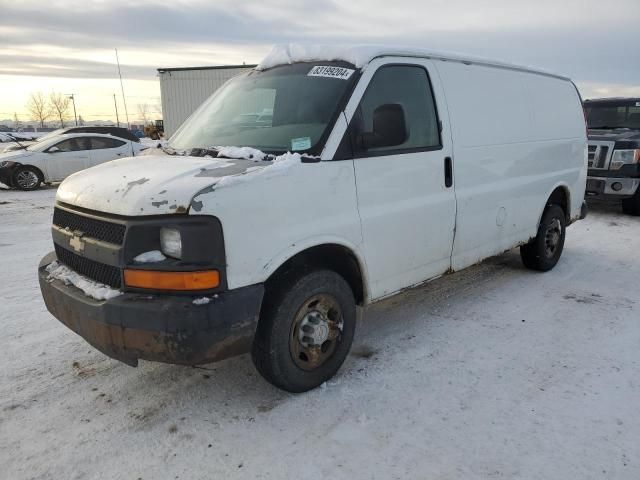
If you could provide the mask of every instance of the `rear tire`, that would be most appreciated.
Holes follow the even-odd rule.
[[[640,216],[640,188],[639,186],[634,196],[630,198],[622,200],[622,209],[625,214],[636,216]]]
[[[347,356],[355,333],[356,317],[355,298],[349,285],[338,273],[328,270],[288,272],[266,296],[252,351],[253,362],[260,374],[273,385],[287,391],[297,393],[307,391],[317,387],[335,375]]]
[[[12,181],[12,185],[19,190],[29,191],[38,189],[43,181],[41,172],[35,168],[30,166],[21,166],[13,172]]]
[[[566,230],[566,215],[563,209],[557,205],[549,205],[544,212],[538,230],[536,237],[526,244],[520,247],[520,253],[523,264],[530,269],[544,272],[552,269],[557,263],[562,253],[565,240]]]

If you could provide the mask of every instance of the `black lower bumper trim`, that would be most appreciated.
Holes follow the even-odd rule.
[[[126,293],[106,301],[98,301],[88,297],[81,290],[57,280],[49,280],[45,267],[57,258],[53,252],[42,259],[38,271],[41,290],[47,308],[56,318],[96,348],[111,357],[133,366],[137,365],[138,359],[189,365],[208,363],[244,353],[250,350],[257,325],[264,289],[261,284],[245,287],[206,297],[209,303],[194,304],[194,296],[154,295]]]

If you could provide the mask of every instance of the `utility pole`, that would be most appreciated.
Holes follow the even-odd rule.
[[[130,127],[128,113],[124,91],[122,78],[121,73],[117,48],[115,48],[116,60],[117,60],[118,72],[120,81],[123,100],[127,124],[127,128],[130,129]]]
[[[66,94],[68,98],[70,98],[72,101],[74,113],[75,123],[76,126],[78,126],[78,120],[76,111],[75,98],[75,94]]]
[[[116,114],[117,123],[117,127],[119,127],[119,118],[117,104],[116,98],[116,94],[115,93],[113,94],[115,110]]]

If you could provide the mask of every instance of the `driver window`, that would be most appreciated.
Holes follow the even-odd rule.
[[[73,139],[68,139],[58,143],[59,144],[53,145],[63,152],[70,152],[75,151],[90,150],[90,146],[89,139],[85,138],[71,138]]]
[[[412,151],[416,149],[437,149],[441,147],[438,118],[429,78],[425,69],[419,66],[393,65],[380,68],[373,77],[363,97],[352,121],[356,133],[372,132],[374,111],[380,106],[390,104],[397,104],[401,106],[404,112],[407,131],[407,140],[400,145],[368,148],[367,152],[379,152],[400,153],[404,150]]]

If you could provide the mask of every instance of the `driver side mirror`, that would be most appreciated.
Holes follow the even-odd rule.
[[[46,152],[49,153],[56,153],[61,151],[58,147],[54,146],[53,146]]]
[[[361,148],[365,150],[372,148],[389,147],[404,144],[408,137],[407,133],[405,116],[403,107],[399,104],[383,104],[375,109],[373,113],[373,132],[363,132],[359,137],[359,143]]]

